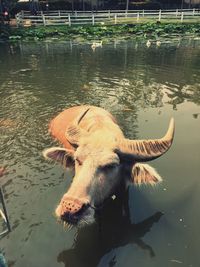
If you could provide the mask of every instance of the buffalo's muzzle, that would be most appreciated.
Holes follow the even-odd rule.
[[[65,222],[67,222],[74,225],[78,223],[81,218],[83,214],[87,209],[89,207],[89,203],[86,203],[74,198],[70,197],[65,197],[61,202],[61,211],[60,218]]]

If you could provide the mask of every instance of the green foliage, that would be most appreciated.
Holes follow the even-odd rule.
[[[7,32],[7,36],[10,35],[10,40],[20,40],[18,39],[27,40],[42,40],[46,38],[53,38],[69,40],[70,39],[76,39],[87,40],[107,38],[118,37],[124,36],[124,38],[137,36],[143,38],[156,38],[160,36],[164,36],[174,34],[182,35],[187,34],[200,34],[200,23],[146,23],[144,24],[132,24],[95,26],[75,26],[71,27],[65,26],[32,27],[26,28],[20,27],[22,28],[11,29],[11,31]]]

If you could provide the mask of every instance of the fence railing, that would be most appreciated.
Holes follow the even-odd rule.
[[[66,25],[70,26],[72,25],[76,25],[93,24],[91,25],[100,24],[113,24],[129,22],[138,22],[150,19],[158,21],[165,20],[179,20],[182,22],[187,19],[193,19],[200,18],[200,10],[196,9],[178,9],[174,10],[127,10],[123,10],[91,11],[73,11],[75,12],[65,10],[49,11],[39,11],[36,15],[32,15],[29,11],[22,11],[16,15],[17,26],[45,25],[43,26],[54,25]]]

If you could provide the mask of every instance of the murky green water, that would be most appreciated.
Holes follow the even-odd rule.
[[[0,179],[3,186],[13,232],[0,240],[0,246],[12,267],[55,267],[59,266],[76,267],[115,266],[166,267],[170,266],[195,267],[200,266],[199,249],[200,238],[199,231],[200,215],[199,211],[200,195],[200,75],[200,44],[198,40],[191,39],[165,43],[158,47],[153,44],[149,49],[142,43],[128,42],[114,42],[97,49],[93,52],[89,44],[55,43],[47,43],[11,45],[0,44],[0,108],[1,140],[0,148],[1,166],[7,165],[8,174]],[[94,226],[84,228],[77,233],[75,229],[66,232],[56,221],[53,215],[54,209],[70,182],[70,173],[64,175],[61,167],[45,162],[40,151],[54,144],[47,132],[49,120],[66,107],[85,103],[106,108],[114,114],[128,137],[143,138],[161,137],[166,131],[170,117],[174,116],[176,123],[176,133],[173,146],[167,154],[151,163],[164,178],[164,182],[155,188],[145,187],[130,189],[129,203],[133,227],[127,227],[127,222],[119,219],[109,226],[102,227],[102,233]],[[114,216],[115,210],[110,210],[110,217]]]

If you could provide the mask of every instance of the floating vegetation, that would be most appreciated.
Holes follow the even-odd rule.
[[[15,28],[10,28],[6,30],[6,34],[7,35],[3,34],[4,39],[6,38],[12,41],[24,40],[27,41],[35,41],[48,39],[57,40],[76,40],[82,42],[87,40],[91,41],[96,40],[103,40],[104,42],[107,40],[118,37],[123,39],[138,38],[142,38],[146,40],[151,39],[165,38],[170,36],[177,37],[185,35],[194,35],[197,39],[200,34],[200,23],[153,23],[139,24],[108,25],[94,26],[89,25],[83,26],[47,26],[33,27],[35,26],[24,28],[25,27]]]

